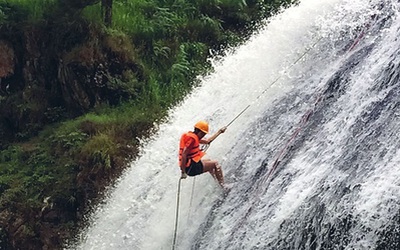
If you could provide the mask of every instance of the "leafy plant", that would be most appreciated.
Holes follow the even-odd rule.
[[[118,148],[115,144],[111,135],[104,133],[99,133],[93,137],[82,147],[82,151],[81,153],[90,157],[90,161],[93,166],[99,166],[107,168],[111,168],[111,160],[113,156],[118,152]]]

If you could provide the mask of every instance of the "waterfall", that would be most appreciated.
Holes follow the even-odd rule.
[[[193,123],[201,119],[209,120],[211,134],[227,124],[248,105],[251,106],[213,142],[206,157],[220,161],[231,190],[225,198],[212,176],[206,174],[197,176],[193,201],[190,206],[193,178],[182,180],[180,211],[177,242],[177,249],[398,249],[400,245],[400,108],[400,2],[395,0],[304,0],[270,19],[243,45],[227,53],[224,58],[212,59],[216,71],[200,79],[202,83],[181,104],[170,111],[168,120],[161,124],[153,136],[143,143],[141,155],[121,177],[102,203],[90,215],[90,225],[82,233],[73,249],[171,249],[174,230],[177,188],[180,172],[177,163],[178,144],[181,133],[192,130]]]

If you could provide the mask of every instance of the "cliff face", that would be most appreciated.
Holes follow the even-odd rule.
[[[104,103],[113,105],[118,104],[121,100],[134,98],[137,90],[132,82],[141,78],[142,74],[140,68],[135,61],[134,49],[128,38],[123,35],[110,35],[103,32],[100,28],[91,26],[82,21],[64,25],[50,23],[20,27],[8,27],[4,26],[0,28],[0,133],[1,137],[0,148],[5,146],[9,142],[22,140],[35,134],[46,124],[73,117],[84,113],[90,109]]]
[[[15,62],[14,61],[14,52],[13,48],[10,44],[5,41],[0,41],[0,52],[1,50],[0,59],[0,78],[5,78],[14,73]]]
[[[33,137],[47,125],[78,116],[101,104],[116,105],[123,100],[136,98],[143,76],[142,71],[135,58],[135,49],[129,39],[122,34],[107,34],[101,27],[97,27],[84,21],[76,21],[64,25],[52,23],[28,24],[17,26],[0,26],[0,149],[5,149],[12,143],[17,143],[26,149],[25,155],[20,157],[28,160],[30,152],[40,155],[27,140]],[[87,163],[82,163],[80,167],[75,166],[71,167],[57,166],[50,160],[44,169],[44,176],[37,176],[39,182],[31,185],[40,185],[40,178],[47,178],[49,172],[56,171],[60,168],[68,169],[68,185],[56,195],[42,198],[43,194],[37,193],[38,197],[33,197],[31,202],[21,203],[18,191],[13,191],[0,180],[0,249],[60,249],[63,241],[71,236],[74,224],[81,219],[82,211],[90,200],[97,197],[98,193],[120,172],[127,162],[111,159],[110,168],[102,167],[93,172],[95,167],[85,168],[86,164],[91,164],[89,158]],[[29,181],[21,180],[19,185],[25,185],[21,190],[29,190]],[[135,131],[145,130],[149,127],[145,123],[142,127],[137,127]],[[125,153],[129,157],[135,149]],[[60,182],[58,178],[53,182]],[[1,154],[7,158],[7,154]]]

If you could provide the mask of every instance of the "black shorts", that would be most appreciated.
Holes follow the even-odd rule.
[[[198,162],[191,161],[191,164],[185,169],[186,173],[190,176],[195,176],[203,173],[203,165],[201,161],[201,160]]]

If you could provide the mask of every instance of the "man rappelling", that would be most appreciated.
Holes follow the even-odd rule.
[[[198,121],[194,126],[194,131],[190,131],[182,135],[180,140],[179,155],[179,165],[181,169],[181,179],[186,179],[188,175],[193,176],[199,175],[208,171],[218,182],[224,189],[224,180],[223,173],[218,161],[207,159],[201,159],[206,154],[200,148],[200,144],[209,144],[218,136],[222,133],[224,133],[227,127],[223,127],[217,132],[209,138],[203,139],[204,136],[209,133],[209,124],[205,121]]]

